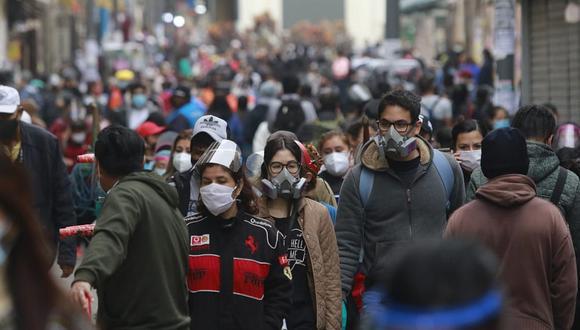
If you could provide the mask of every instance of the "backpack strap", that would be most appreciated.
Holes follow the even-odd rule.
[[[432,121],[434,120],[433,115],[433,113],[439,103],[442,97],[438,96],[434,103],[429,108],[426,104],[422,103],[421,104],[427,111],[428,115],[428,119]]]
[[[359,192],[361,199],[362,205],[365,209],[371,194],[374,182],[374,173],[361,165],[361,172],[359,182]]]
[[[433,149],[433,163],[440,177],[445,189],[447,200],[447,208],[449,208],[450,204],[451,193],[453,189],[455,179],[452,168],[448,160],[442,152],[436,149]]]
[[[566,169],[560,166],[559,168],[559,172],[555,187],[551,196],[550,200],[554,205],[558,206],[559,203],[563,192],[565,183],[567,178],[568,172]]]
[[[374,172],[365,168],[365,167],[361,165],[361,172],[359,180],[359,192],[363,208],[363,215],[361,220],[362,224],[362,231],[361,244],[359,254],[359,265],[363,263],[364,257],[364,245],[365,239],[364,230],[366,219],[365,209],[371,194],[374,182]]]

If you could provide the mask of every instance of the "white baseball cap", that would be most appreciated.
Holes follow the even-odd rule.
[[[199,118],[196,122],[193,131],[192,141],[199,133],[205,133],[212,137],[216,142],[220,142],[225,139],[227,139],[227,122],[222,119],[212,115],[206,115]]]
[[[0,85],[0,114],[13,114],[17,109],[20,104],[20,98],[19,94],[17,90],[13,88],[8,86]]]

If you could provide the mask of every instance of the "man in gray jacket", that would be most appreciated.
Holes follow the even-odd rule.
[[[360,294],[363,282],[372,283],[368,279],[389,269],[389,262],[394,250],[411,241],[436,238],[440,238],[445,227],[448,215],[463,204],[465,197],[464,181],[460,167],[451,156],[433,149],[431,145],[418,136],[421,126],[419,118],[421,106],[419,97],[410,92],[397,90],[386,94],[379,104],[378,119],[379,133],[361,149],[361,163],[353,168],[346,177],[341,190],[341,198],[337,218],[336,229],[341,265],[343,295],[348,296],[351,291],[355,302]]]
[[[550,147],[556,127],[555,119],[552,112],[546,107],[539,105],[528,105],[519,109],[513,119],[512,126],[520,130],[526,139],[529,159],[529,166],[528,175],[536,184],[538,197],[549,200],[559,208],[565,218],[570,230],[576,256],[577,266],[580,261],[580,180],[574,173],[561,167],[557,155]],[[475,192],[488,181],[479,167],[472,173],[471,180],[467,189],[467,201],[475,199]],[[580,311],[578,310],[579,304],[577,304],[576,320],[575,324],[579,326]]]

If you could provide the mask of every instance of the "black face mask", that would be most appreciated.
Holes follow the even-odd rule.
[[[18,122],[17,118],[12,120],[0,120],[0,140],[7,141],[11,141],[16,139],[17,132],[18,126]]]

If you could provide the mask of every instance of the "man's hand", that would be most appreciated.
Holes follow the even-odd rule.
[[[94,300],[91,293],[91,285],[87,282],[82,281],[78,281],[73,284],[70,293],[72,301],[80,306],[91,319],[91,305]]]
[[[66,278],[70,276],[73,272],[74,270],[74,266],[66,265],[59,265],[62,271],[61,279],[62,278]]]

